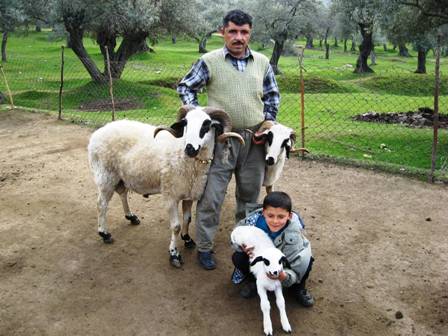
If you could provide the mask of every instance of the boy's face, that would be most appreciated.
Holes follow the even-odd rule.
[[[288,220],[292,218],[292,213],[289,212],[285,209],[268,206],[264,209],[263,210],[263,215],[271,232],[276,232],[282,229],[286,224]]]

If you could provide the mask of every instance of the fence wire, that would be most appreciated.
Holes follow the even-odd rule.
[[[412,67],[397,57],[393,67],[386,65],[378,55],[376,59],[375,73],[363,75],[354,74],[352,64],[326,64],[320,57],[306,56],[303,62],[304,74],[305,147],[310,151],[310,156],[376,167],[397,172],[428,175],[431,165],[431,156],[433,140],[434,72],[434,62],[428,62],[428,74],[414,74]],[[133,119],[155,124],[170,125],[174,120],[180,101],[175,89],[178,82],[188,71],[191,64],[174,65],[166,63],[148,61],[137,57],[128,62],[120,79],[113,82],[115,119]],[[57,113],[59,109],[59,92],[61,84],[61,57],[56,52],[54,57],[39,58],[35,56],[31,59],[12,54],[3,66],[13,98],[15,106]],[[62,102],[62,118],[96,126],[112,121],[112,103],[108,83],[96,83],[92,81],[81,62],[70,51],[66,49],[66,54],[71,53],[64,59],[64,76]],[[277,76],[282,98],[278,121],[295,129],[297,134],[301,134],[300,113],[301,109],[299,67],[297,59],[292,66],[282,67],[282,74]],[[442,70],[440,103],[440,124],[435,176],[437,180],[448,181],[448,96],[447,79]],[[2,80],[0,90],[3,94],[2,103],[8,104],[6,83]],[[206,92],[200,94],[200,103],[206,105]],[[98,58],[97,63],[102,64],[103,60]]]

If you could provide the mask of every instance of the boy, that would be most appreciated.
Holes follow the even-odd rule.
[[[283,192],[271,192],[263,199],[263,206],[249,213],[246,218],[238,222],[236,226],[245,225],[254,225],[267,233],[274,243],[275,246],[283,252],[289,263],[290,268],[285,268],[283,272],[276,278],[281,281],[283,287],[290,287],[299,303],[305,307],[311,307],[314,303],[314,299],[310,292],[305,288],[305,284],[311,270],[314,259],[311,254],[311,249],[310,242],[306,239],[302,233],[304,226],[303,222],[299,215],[292,211],[292,203],[289,195]],[[232,277],[232,282],[238,284],[246,280],[245,285],[239,294],[247,299],[256,295],[256,286],[254,276],[250,273],[249,258],[254,247],[246,246],[234,247],[236,250],[232,256],[232,260],[235,267]]]

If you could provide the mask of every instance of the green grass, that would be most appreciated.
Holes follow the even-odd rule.
[[[305,146],[317,157],[328,157],[396,171],[427,171],[431,164],[432,130],[411,128],[399,125],[374,124],[352,120],[352,116],[370,111],[386,113],[414,111],[421,107],[433,107],[434,75],[434,59],[431,53],[427,57],[427,75],[414,74],[417,64],[416,57],[402,58],[392,51],[383,51],[381,47],[377,47],[377,65],[372,66],[376,73],[361,75],[352,73],[357,55],[350,52],[344,53],[341,46],[337,48],[332,47],[329,60],[324,60],[324,51],[319,49],[305,50],[304,67],[305,99]],[[175,89],[177,83],[199,56],[197,42],[179,39],[175,45],[167,38],[154,46],[155,52],[135,55],[129,60],[121,79],[114,82],[114,96],[116,103],[130,102],[134,104],[131,109],[120,111],[118,107],[114,117],[137,119],[158,124],[169,124],[173,122],[180,102]],[[12,34],[8,42],[8,62],[3,64],[13,95],[15,105],[42,110],[57,111],[59,98],[61,46],[66,41],[49,41],[48,32],[38,33],[32,32],[25,36]],[[70,49],[65,49],[65,59],[63,109],[64,118],[97,125],[111,120],[111,110],[87,111],[82,107],[100,102],[107,104],[110,97],[108,85],[99,85],[92,82],[82,64]],[[300,79],[297,56],[282,57],[279,64],[282,74],[276,77],[283,97],[278,120],[295,128],[300,138]],[[439,178],[448,180],[448,130],[440,130],[437,172]],[[448,60],[444,57],[441,62],[442,78],[440,109],[442,113],[448,113]],[[85,39],[85,45],[93,60],[102,68],[103,60],[97,45],[90,39]],[[207,44],[209,50],[222,47],[222,38],[215,36]],[[254,44],[252,47],[270,57],[271,49]],[[206,104],[206,94],[200,94],[200,104]],[[0,91],[7,92],[2,80]]]

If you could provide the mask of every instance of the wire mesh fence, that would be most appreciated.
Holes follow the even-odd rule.
[[[281,66],[282,74],[277,76],[282,98],[278,121],[295,129],[298,136],[304,130],[305,146],[313,157],[326,158],[406,173],[428,175],[431,168],[431,155],[433,142],[434,70],[434,60],[430,59],[427,64],[428,74],[414,74],[416,64],[396,57],[376,58],[375,73],[363,75],[355,74],[352,65],[342,58],[339,62],[326,62],[318,55],[309,54],[304,57],[304,119],[305,125],[301,125],[300,75],[297,58],[291,58]],[[150,61],[136,57],[128,62],[120,79],[113,81],[113,106],[108,82],[98,83],[92,81],[79,59],[67,49],[64,61],[62,100],[59,95],[61,84],[61,58],[59,53],[43,58],[11,54],[7,63],[2,64],[16,106],[53,112],[62,109],[62,118],[97,126],[112,120],[112,108],[116,119],[133,119],[155,124],[169,125],[174,121],[180,101],[175,89],[178,82],[189,70],[191,63],[177,64]],[[436,179],[448,182],[448,97],[447,78],[442,67],[440,106],[440,122],[435,170]],[[2,80],[0,91],[7,97],[6,83]],[[206,104],[206,93],[202,92],[199,98],[201,104]],[[96,62],[101,65],[103,61],[100,54]],[[4,98],[2,103],[7,104],[8,100]]]

